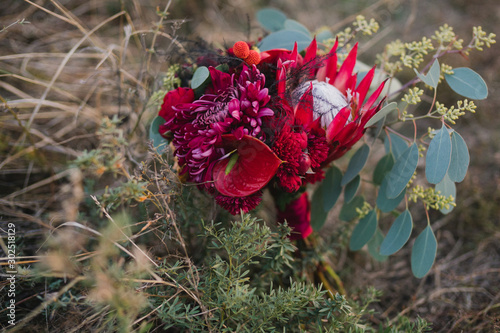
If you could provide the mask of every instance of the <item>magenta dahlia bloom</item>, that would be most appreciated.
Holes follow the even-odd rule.
[[[264,135],[261,127],[263,117],[272,117],[274,113],[267,105],[270,99],[265,83],[265,78],[255,66],[250,67],[244,66],[240,73],[231,75],[210,67],[211,84],[200,98],[194,101],[194,90],[187,88],[180,88],[170,92],[166,95],[160,113],[167,122],[159,130],[164,133],[168,131],[173,134],[173,144],[176,149],[174,154],[178,157],[178,162],[182,169],[181,174],[187,174],[187,180],[200,184],[205,183],[206,189],[213,190],[213,186],[211,182],[213,165],[227,153],[220,145],[222,135],[231,134],[240,139],[245,135],[263,139]]]

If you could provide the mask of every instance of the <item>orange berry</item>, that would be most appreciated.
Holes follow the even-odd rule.
[[[243,59],[247,58],[249,55],[250,50],[248,45],[246,42],[242,41],[239,41],[235,43],[233,47],[233,51],[236,57]]]
[[[250,50],[249,53],[248,57],[247,57],[244,59],[247,64],[251,66],[252,65],[257,65],[260,63],[261,59],[260,54],[259,52],[254,50]]]

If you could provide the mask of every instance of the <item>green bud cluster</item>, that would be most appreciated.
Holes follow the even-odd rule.
[[[497,42],[495,40],[496,34],[492,33],[487,34],[487,33],[483,31],[481,26],[476,26],[478,27],[473,27],[473,35],[472,48],[477,49],[475,50],[483,51],[483,46],[485,45],[489,48],[493,44]]]
[[[419,185],[414,186],[416,187],[411,188],[409,195],[409,200],[415,202],[419,199],[426,204],[426,206],[436,210],[447,209],[451,206],[455,206],[455,200],[453,196],[446,197],[440,194],[440,191],[437,191],[433,188],[425,188]]]
[[[357,31],[361,31],[364,35],[369,35],[371,36],[372,34],[377,32],[379,28],[379,24],[372,17],[368,22],[363,15],[358,15],[356,18],[356,22],[353,23],[353,26],[357,27],[356,29]]]
[[[358,215],[359,219],[361,219],[370,213],[373,209],[373,208],[366,200],[363,204],[362,208],[356,207],[356,212]]]
[[[439,31],[436,31],[434,35],[431,38],[439,42],[439,47],[442,49],[447,49],[454,48],[460,50],[463,48],[463,39],[457,39],[452,27],[448,26],[448,24],[444,24],[443,26],[439,27]]]
[[[476,108],[477,108],[473,101],[468,101],[467,99],[457,102],[457,107],[453,106],[449,108],[438,102],[436,102],[436,112],[442,116],[443,116],[445,120],[455,125],[455,121],[461,116],[465,115],[466,111],[473,113],[475,113]]]
[[[415,105],[421,102],[421,100],[420,96],[422,96],[424,92],[423,90],[417,87],[415,87],[413,88],[408,90],[408,93],[407,93],[403,96],[402,101],[406,102],[406,103],[411,105]]]

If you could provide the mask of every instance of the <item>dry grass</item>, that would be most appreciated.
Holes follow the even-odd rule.
[[[47,234],[71,221],[77,221],[82,201],[85,176],[67,168],[67,163],[85,151],[99,146],[98,130],[103,117],[117,115],[122,119],[120,126],[129,142],[123,176],[130,175],[139,162],[147,159],[147,126],[155,110],[148,107],[149,97],[158,86],[160,74],[166,70],[170,56],[182,56],[184,51],[178,36],[199,36],[209,42],[221,44],[243,38],[257,28],[248,24],[247,15],[252,17],[256,9],[247,1],[203,1],[163,2],[159,11],[170,15],[160,18],[154,1],[53,1],[3,0],[0,6],[0,54],[0,223],[15,222],[22,256],[17,258],[20,264],[31,265],[43,259],[41,248]],[[431,274],[421,280],[413,278],[408,267],[409,251],[403,251],[384,265],[375,265],[363,255],[345,255],[343,279],[351,289],[365,285],[367,281],[384,292],[375,321],[395,319],[398,314],[418,315],[432,322],[437,332],[490,332],[500,330],[500,230],[499,226],[500,180],[498,165],[500,161],[500,136],[497,129],[500,123],[496,114],[500,105],[498,72],[500,67],[498,48],[472,57],[470,64],[488,80],[490,99],[479,103],[478,117],[465,119],[459,125],[459,130],[472,148],[473,161],[468,178],[459,187],[459,208],[452,214],[443,218],[438,215],[433,218],[439,241],[439,256]],[[318,22],[334,27],[366,7],[365,16],[376,15],[383,29],[375,43],[363,46],[363,56],[370,59],[373,50],[379,51],[382,43],[396,37],[407,41],[431,33],[445,21],[454,27],[457,33],[466,37],[473,25],[483,25],[486,31],[500,32],[499,9],[495,0],[473,2],[450,0],[437,3],[430,1],[387,1],[334,4],[330,1],[305,1],[277,2],[278,6],[311,29],[318,28]],[[45,286],[22,290],[16,300],[26,323],[80,280],[76,273],[71,282],[54,294],[48,295]],[[74,327],[63,326],[67,318],[53,318],[54,325],[70,332],[99,325],[107,309],[91,314],[70,308],[66,313],[81,324]],[[126,237],[138,237],[147,232],[155,233],[155,221],[143,221],[140,232]],[[91,258],[97,254],[83,251],[75,262]],[[81,227],[94,232],[91,220]],[[144,283],[167,283],[158,278]],[[184,247],[181,256],[190,257]],[[39,295],[45,301],[34,302]],[[469,62],[464,60],[461,66],[467,66]]]

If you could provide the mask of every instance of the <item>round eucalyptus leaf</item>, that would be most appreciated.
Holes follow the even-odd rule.
[[[322,187],[322,202],[324,211],[326,212],[330,211],[333,207],[338,199],[342,191],[341,181],[342,179],[342,173],[340,169],[333,165],[325,174],[325,178],[319,187]]]
[[[390,133],[388,137],[385,140],[384,144],[386,152],[387,153],[392,152],[393,156],[396,161],[402,153],[408,148],[408,144],[404,139],[397,135],[393,133]]]
[[[446,81],[452,90],[461,95],[467,98],[479,100],[485,99],[488,95],[488,89],[486,84],[482,77],[477,73],[471,69],[464,67],[459,68],[453,68],[453,74],[445,74]]]
[[[413,225],[412,217],[408,209],[403,212],[403,213],[398,216],[392,225],[387,234],[381,245],[380,250],[380,255],[391,255],[398,251],[405,245],[408,240],[410,236],[412,231]]]
[[[357,208],[361,209],[363,207],[365,200],[362,196],[357,196],[350,201],[351,202],[345,203],[343,205],[339,214],[339,219],[343,221],[349,222],[357,218],[358,216],[356,209]]]
[[[291,19],[287,19],[284,23],[284,29],[287,30],[294,30],[305,33],[306,34],[311,35],[310,31],[302,24],[297,21]]]
[[[383,180],[378,193],[376,203],[377,207],[383,212],[387,213],[393,211],[400,204],[404,197],[406,193],[406,189],[403,190],[397,197],[392,199],[388,198],[386,194],[387,190],[387,181],[388,183],[387,177]]]
[[[362,169],[366,163],[369,155],[370,150],[369,145],[365,144],[361,147],[360,147],[352,157],[349,163],[346,171],[341,181],[341,185],[344,186],[354,179],[359,173]]]
[[[210,80],[210,73],[207,67],[203,66],[199,66],[196,70],[191,80],[191,88],[194,89],[201,87]]]
[[[376,185],[381,185],[383,180],[385,176],[392,168],[395,162],[392,153],[388,153],[388,154],[381,158],[377,164],[374,171],[373,176],[373,183]]]
[[[362,248],[372,238],[376,231],[377,227],[377,215],[375,210],[372,210],[364,217],[360,220],[354,229],[350,239],[349,247],[351,251],[356,251]]]
[[[439,183],[435,186],[435,190],[440,192],[440,194],[448,198],[450,195],[454,198],[456,198],[456,187],[455,183],[451,180],[448,174],[447,174],[440,183]],[[440,213],[446,214],[450,213],[454,208],[454,207],[455,206],[451,205],[447,208],[440,209]]]
[[[159,153],[163,152],[165,149],[167,143],[166,139],[161,136],[159,132],[159,128],[163,123],[164,125],[165,121],[162,117],[158,116],[156,116],[153,120],[150,127],[149,132],[149,139],[152,140],[154,148],[158,150]]]
[[[449,168],[448,173],[450,179],[455,182],[461,182],[465,178],[470,161],[470,158],[467,145],[463,138],[455,131],[451,135],[451,142],[452,146],[451,155],[451,159]]]
[[[368,247],[368,251],[373,258],[377,261],[379,262],[383,262],[387,261],[388,257],[389,256],[381,255],[379,252],[380,246],[384,239],[384,235],[383,234],[379,228],[378,227],[374,235],[370,240],[367,245]]]
[[[311,36],[303,32],[298,31],[294,30],[279,30],[281,31],[274,32],[270,34],[263,39],[258,46],[260,51],[262,52],[274,49],[285,48],[283,49],[293,50],[295,42],[297,42],[299,52],[303,50],[308,47],[312,40]]]
[[[324,187],[319,186],[313,194],[311,202],[311,227],[316,231],[320,230],[324,224],[328,215],[328,211],[325,211],[323,205],[323,198],[324,192],[323,194]]]
[[[437,250],[437,241],[430,225],[428,225],[420,235],[416,239],[412,249],[411,258],[411,264],[413,275],[418,278],[421,278],[427,274],[431,268],[434,262],[436,256]]]
[[[354,179],[347,184],[344,189],[344,201],[347,203],[351,201],[354,197],[358,189],[360,184],[361,178],[358,174]]]
[[[451,158],[452,143],[450,138],[450,134],[444,124],[440,130],[439,130],[431,141],[426,156],[426,164],[425,171],[426,177],[429,183],[436,184],[440,182],[443,179],[447,172],[450,164]]]
[[[288,17],[281,11],[273,8],[265,8],[260,10],[256,13],[256,17],[259,23],[267,30],[273,32],[278,31],[284,29],[284,24]]]
[[[411,146],[406,149],[396,161],[393,167],[386,177],[387,179],[387,188],[386,192],[387,198],[392,199],[397,198],[406,188],[406,186],[411,179],[417,167],[419,156],[418,148],[415,142]]]

